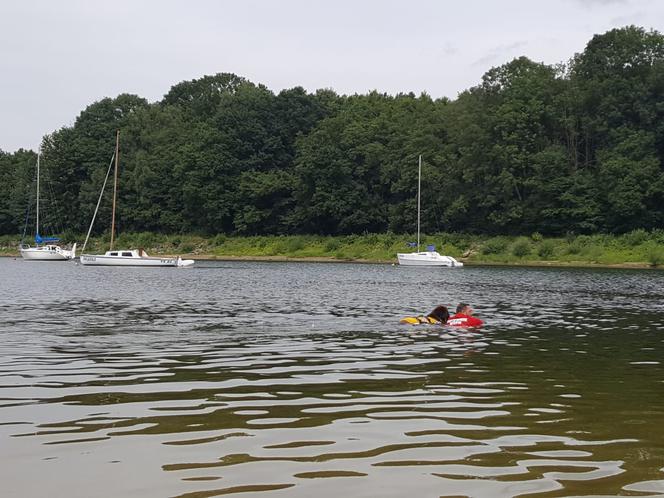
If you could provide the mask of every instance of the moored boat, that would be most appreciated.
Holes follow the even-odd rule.
[[[39,234],[40,228],[40,160],[41,154],[39,151],[37,156],[36,189],[36,213],[35,242],[36,246],[33,247],[27,244],[21,242],[19,249],[22,258],[26,260],[39,261],[65,261],[75,258],[76,244],[74,244],[71,250],[64,249],[58,245],[53,243],[60,240],[55,237],[43,237]]]
[[[133,266],[156,267],[184,267],[194,265],[194,260],[188,259],[183,259],[179,256],[175,257],[150,257],[142,249],[134,250],[114,250],[108,251],[103,255],[82,255],[80,259],[82,264],[90,266]]]
[[[427,246],[427,251],[422,252],[419,250],[420,246],[420,228],[421,184],[422,157],[420,154],[418,165],[418,181],[417,204],[417,243],[408,244],[417,248],[417,252],[407,253],[397,253],[397,257],[399,265],[404,266],[419,266],[456,267],[463,267],[463,263],[450,256],[442,255],[435,251],[435,246],[431,245]]]
[[[147,255],[143,249],[113,249],[115,234],[115,218],[118,180],[119,146],[119,129],[116,135],[116,144],[115,149],[97,204],[86,238],[83,248],[84,252],[95,220],[112,165],[115,164],[111,230],[110,249],[103,254],[82,254],[80,258],[80,263],[85,266],[127,266],[150,267],[185,267],[194,265],[194,260],[188,259],[184,260],[180,257],[151,257]]]
[[[406,266],[437,266],[458,267],[462,267],[463,263],[450,256],[442,255],[435,251],[423,251],[425,252],[402,253],[397,254],[399,265]]]
[[[74,244],[71,250],[62,249],[60,246],[51,244],[47,245],[40,245],[33,247],[26,245],[20,245],[20,253],[23,259],[27,260],[44,261],[63,261],[75,258],[76,244]]]

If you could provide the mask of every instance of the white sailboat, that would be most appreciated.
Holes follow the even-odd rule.
[[[67,250],[54,243],[60,240],[54,237],[42,237],[39,232],[40,228],[40,153],[38,151],[37,160],[37,179],[36,183],[37,187],[36,198],[36,219],[35,240],[36,246],[32,247],[29,245],[21,243],[19,250],[23,259],[37,261],[65,261],[75,258],[76,244],[74,244],[71,250]]]
[[[113,162],[115,163],[112,213],[111,236],[109,251],[102,255],[96,254],[82,254],[80,258],[81,264],[87,266],[130,266],[153,267],[184,267],[194,265],[194,260],[188,259],[184,260],[180,257],[151,257],[147,255],[143,249],[130,249],[114,250],[115,218],[117,193],[118,175],[119,149],[119,129],[116,135],[116,145],[114,154],[105,179],[102,188],[94,214],[84,243],[83,250],[84,251],[90,236],[91,231],[94,223]]]
[[[420,251],[420,222],[421,200],[421,179],[422,157],[420,154],[419,158],[418,173],[417,215],[417,252],[407,253],[398,253],[397,256],[399,265],[406,266],[433,266],[457,268],[458,267],[463,267],[463,263],[450,256],[441,255],[436,251],[434,246],[427,246],[427,251]]]

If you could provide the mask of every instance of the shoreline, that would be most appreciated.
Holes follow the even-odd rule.
[[[438,233],[425,236],[425,242],[469,266],[564,268],[664,269],[664,230],[650,232],[636,230],[622,235],[597,234],[546,238],[537,232],[527,236],[488,236]],[[193,234],[165,234],[146,232],[136,233],[128,232],[121,235],[116,243],[120,246],[142,248],[154,256],[180,256],[184,258],[218,261],[295,262],[378,264],[397,265],[397,253],[402,252],[409,235],[388,233],[339,236],[301,235],[229,236],[222,234],[204,236]],[[21,257],[18,248],[20,236],[0,235],[0,256]],[[89,240],[88,249],[91,253],[104,252],[109,244],[105,237],[100,236]],[[72,240],[81,239],[80,235],[69,234],[63,239]]]
[[[499,267],[524,267],[543,268],[547,267],[556,268],[603,268],[626,269],[639,269],[660,270],[664,268],[659,266],[655,267],[647,263],[627,262],[614,264],[594,263],[585,262],[543,261],[505,262],[479,261],[469,261],[463,258],[457,258],[468,267],[494,266]],[[396,259],[390,260],[346,259],[341,259],[329,257],[299,257],[277,256],[236,256],[226,255],[222,256],[212,255],[190,255],[179,255],[184,258],[205,261],[219,261],[296,262],[340,263],[363,264],[390,264],[398,267]]]
[[[233,261],[256,262],[282,262],[356,264],[380,264],[398,266],[396,259],[392,260],[377,259],[339,258],[318,256],[314,257],[275,256],[250,256],[202,254],[160,254],[154,253],[158,256],[175,257],[179,256],[183,259],[193,259],[197,261]],[[465,258],[457,258],[467,267],[516,267],[539,268],[568,268],[627,269],[652,270],[663,270],[664,266],[657,266],[644,262],[627,262],[611,264],[576,261],[569,262],[565,261],[541,261],[533,260],[517,262],[503,262],[475,260],[471,261]],[[20,253],[2,253],[0,258],[9,258],[20,259]]]

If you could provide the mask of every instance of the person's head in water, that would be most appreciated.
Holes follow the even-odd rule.
[[[465,303],[459,303],[456,308],[456,313],[459,314],[464,314],[470,316],[473,314],[473,310],[471,306],[469,304]]]
[[[430,313],[427,316],[435,319],[439,321],[444,324],[449,319],[450,315],[447,307],[443,305],[439,305]]]

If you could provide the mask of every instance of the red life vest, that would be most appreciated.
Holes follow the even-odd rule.
[[[457,313],[449,318],[446,324],[447,326],[460,327],[480,327],[483,325],[483,321],[481,319],[461,313]]]

